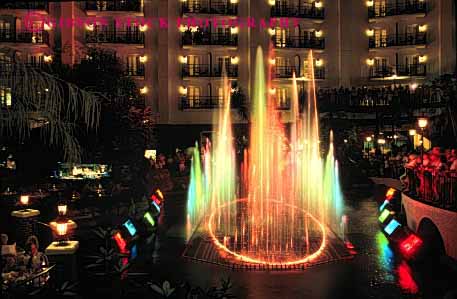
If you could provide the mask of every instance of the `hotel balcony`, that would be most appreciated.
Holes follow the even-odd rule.
[[[397,34],[389,35],[385,38],[381,38],[369,37],[369,49],[382,48],[394,47],[409,46],[425,46],[427,43],[426,32],[420,32],[412,34]]]
[[[227,46],[236,47],[238,44],[238,36],[233,34],[227,33],[213,33],[201,31],[193,32],[187,31],[182,33],[182,46],[199,46],[203,45],[206,46],[210,45]]]
[[[49,35],[47,31],[39,31],[35,32],[29,31],[20,31],[8,30],[0,29],[0,42],[13,43],[19,43],[42,44],[49,44]]]
[[[210,14],[227,15],[236,16],[238,13],[238,3],[230,3],[230,1],[208,1],[188,1],[182,2],[182,11],[181,9],[182,14],[192,13],[203,14]]]
[[[405,79],[411,77],[426,77],[426,64],[410,64],[408,65],[398,65],[395,67],[390,66],[376,67],[371,67],[369,70],[369,79],[394,80],[398,80]]]
[[[36,10],[48,10],[48,2],[46,1],[7,1],[3,2],[4,1],[0,2],[0,9],[17,9]]]
[[[136,67],[127,67],[125,70],[125,74],[126,76],[139,77],[144,77],[145,75],[145,68],[144,64],[140,64]]]
[[[218,65],[212,69],[210,64],[182,64],[182,77],[222,77],[223,67]],[[238,65],[230,65],[225,67],[226,75],[230,78],[234,78],[238,77]]]
[[[183,96],[182,98],[181,96],[180,108],[181,110],[196,109],[215,109],[223,107],[223,103],[224,103],[223,99],[219,96],[199,96],[193,97]]]
[[[285,17],[302,18],[306,18],[322,20],[325,18],[325,8],[316,8],[314,4],[308,3],[304,3],[304,4],[299,1],[300,4],[295,6],[287,5],[276,5],[271,8],[271,17]]]
[[[279,102],[276,107],[277,110],[290,110],[291,106],[291,100],[292,99],[288,98],[283,101],[279,101]]]
[[[401,15],[416,14],[421,14],[426,15],[426,2],[424,1],[417,0],[413,2],[405,0],[403,2],[393,3],[389,3],[384,6],[379,6],[375,2],[373,6],[368,7],[368,16],[371,20],[371,18],[381,18],[391,16]]]
[[[293,75],[295,71],[296,77],[302,77],[303,75],[301,71],[297,71],[297,68],[293,66],[275,66],[274,69],[273,78],[276,79],[289,79],[293,78]],[[314,76],[316,80],[321,80],[325,79],[325,68],[321,67],[315,67],[314,70]]]
[[[85,1],[85,9],[89,11],[127,11],[142,12],[142,6],[140,0],[113,0],[109,1]]]
[[[290,36],[285,39],[278,38],[273,35],[272,41],[275,48],[296,48],[319,49],[325,49],[325,39],[323,38],[312,37],[298,36]]]
[[[95,30],[93,31],[86,31],[86,35],[85,37],[86,43],[112,43],[127,44],[131,44],[144,45],[145,37],[144,32],[138,31],[115,31],[117,30],[109,31],[101,31],[99,32]]]

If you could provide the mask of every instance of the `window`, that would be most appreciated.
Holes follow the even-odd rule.
[[[188,86],[187,91],[188,105],[189,107],[193,107],[198,104],[198,103],[200,99],[201,89],[200,87],[192,86]]]
[[[126,65],[127,69],[127,75],[131,76],[135,76],[142,75],[139,73],[140,67],[139,55],[130,55],[128,56],[127,57]]]
[[[190,55],[189,54],[187,62],[188,60],[189,75],[192,76],[197,76],[202,72],[200,62],[201,64],[201,61],[200,56],[192,55]]]
[[[289,92],[288,88],[277,88],[276,91],[277,102],[278,108],[283,109],[289,109],[290,104],[289,97]]]
[[[0,20],[0,40],[4,40],[6,41],[12,39],[12,36],[11,23],[8,22],[4,20]]]
[[[375,29],[374,35],[375,39],[375,47],[386,47],[387,45],[387,30],[385,29]]]
[[[374,60],[374,65],[376,70],[387,70],[388,61],[387,58],[383,57],[376,57]]]
[[[287,40],[289,36],[289,29],[287,28],[276,27],[275,32],[275,41],[276,47],[280,47],[283,48],[287,46]]]
[[[375,16],[377,16],[381,17],[386,16],[386,1],[384,0],[379,0],[374,3]]]
[[[230,57],[226,56],[219,56],[221,57],[217,57],[217,70],[222,74],[223,67],[225,64],[225,69],[227,73],[230,71]]]
[[[32,66],[35,67],[39,67],[43,65],[44,63],[44,56],[41,54],[29,54],[27,58],[27,63]]]
[[[11,88],[4,87],[0,87],[0,101],[1,107],[9,107],[12,105],[12,101]]]

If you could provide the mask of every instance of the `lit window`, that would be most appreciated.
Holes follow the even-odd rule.
[[[0,87],[0,102],[2,107],[10,107],[12,104],[12,99],[11,88],[4,87]]]

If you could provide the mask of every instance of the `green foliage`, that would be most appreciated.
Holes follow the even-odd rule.
[[[221,279],[219,286],[214,287],[209,287],[205,289],[199,287],[195,287],[186,282],[175,288],[171,288],[170,282],[166,281],[161,285],[154,284],[152,283],[148,283],[152,291],[159,295],[163,298],[174,298],[197,299],[226,299],[235,298],[235,296],[230,292],[233,287],[230,277],[226,279]]]

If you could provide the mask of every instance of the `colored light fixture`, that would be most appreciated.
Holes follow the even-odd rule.
[[[402,253],[406,256],[410,256],[415,253],[418,249],[423,243],[423,242],[419,237],[414,234],[410,234],[406,239],[401,242],[400,247]]]
[[[397,228],[401,227],[401,225],[397,220],[393,219],[389,222],[389,223],[384,229],[385,232],[390,236]],[[386,209],[385,211],[387,211]]]
[[[386,193],[386,198],[387,200],[391,200],[395,194],[396,190],[397,189],[391,188],[390,187]]]
[[[391,212],[387,209],[384,209],[382,213],[380,215],[378,219],[381,223],[384,223],[387,218],[389,217],[390,213]]]
[[[59,203],[57,207],[59,216],[65,216],[67,213],[67,205],[64,203]]]
[[[144,217],[149,224],[153,227],[155,227],[155,222],[151,214],[149,213],[151,212],[146,212],[144,216]]]
[[[387,201],[386,199],[381,206],[380,205],[379,211],[383,211],[389,203],[388,199]]]
[[[159,205],[156,205],[158,204],[154,201],[152,201],[153,206],[156,208],[157,212],[161,213],[160,212],[160,210],[161,210]]]
[[[160,189],[157,189],[156,192],[159,197],[163,200],[164,198],[163,194]]]
[[[120,233],[121,232],[117,232],[113,237],[121,253],[125,253],[127,250],[126,251],[127,244],[126,242]]]
[[[25,206],[29,204],[29,196],[27,195],[21,195],[20,198],[20,204]]]
[[[128,230],[129,234],[133,237],[136,233],[137,231],[135,226],[131,220],[129,219],[122,225]]]

